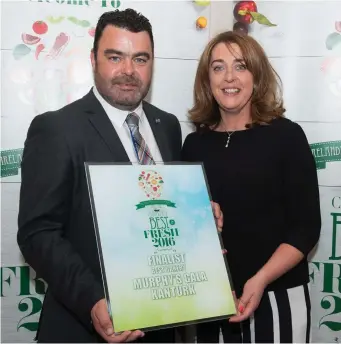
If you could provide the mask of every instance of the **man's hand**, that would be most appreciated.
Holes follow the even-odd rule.
[[[101,335],[103,339],[110,343],[114,343],[129,342],[136,340],[136,339],[144,336],[144,333],[138,330],[134,331],[126,331],[120,334],[115,334],[114,331],[107,308],[105,299],[102,299],[96,303],[92,309],[91,314],[92,321],[95,328],[97,332]]]
[[[211,201],[212,208],[214,215],[217,228],[219,232],[222,232],[223,222],[223,214],[220,208],[219,204],[215,203],[216,202]]]

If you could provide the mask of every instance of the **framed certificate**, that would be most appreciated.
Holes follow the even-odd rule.
[[[236,312],[227,262],[222,250],[220,236],[216,228],[203,166],[199,164],[175,164],[153,165],[109,164],[86,163],[86,171],[102,272],[104,289],[110,315],[116,332],[137,329],[145,331],[161,328],[227,318]]]

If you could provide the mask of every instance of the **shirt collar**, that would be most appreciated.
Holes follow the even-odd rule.
[[[116,108],[108,103],[101,95],[98,90],[96,86],[94,84],[93,88],[93,92],[96,97],[109,117],[112,122],[118,127],[123,127],[124,124],[128,114],[132,112],[133,112],[139,117],[140,121],[140,123],[144,121],[144,115],[142,103],[141,101],[140,103],[136,109],[132,111],[121,110]]]

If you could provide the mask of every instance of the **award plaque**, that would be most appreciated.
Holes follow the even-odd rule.
[[[228,266],[222,250],[221,239],[216,227],[204,170],[202,164],[181,164],[141,165],[106,163],[86,163],[86,170],[106,300],[115,332],[138,329],[146,331],[169,327],[228,318],[236,312]]]

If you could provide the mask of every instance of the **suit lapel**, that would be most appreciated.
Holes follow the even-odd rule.
[[[157,144],[159,148],[162,158],[164,162],[170,162],[172,159],[172,154],[171,149],[167,140],[167,123],[159,118],[158,114],[153,107],[149,106],[149,104],[143,101],[143,108],[151,128]]]
[[[112,153],[113,157],[115,161],[124,162],[130,162],[129,158],[119,137],[116,131],[109,118],[105,112],[103,108],[91,90],[85,97],[86,103],[86,111],[89,115],[88,118],[91,124],[96,130],[108,147]]]
[[[86,112],[88,115],[88,119],[92,125],[111,151],[114,161],[125,162],[130,162],[129,158],[119,137],[115,129],[106,113],[94,94],[92,90],[83,98],[86,106]],[[160,151],[163,161],[168,162],[172,161],[172,152],[167,139],[167,123],[159,118],[158,114],[153,107],[149,106],[149,104],[143,101],[143,108]]]

